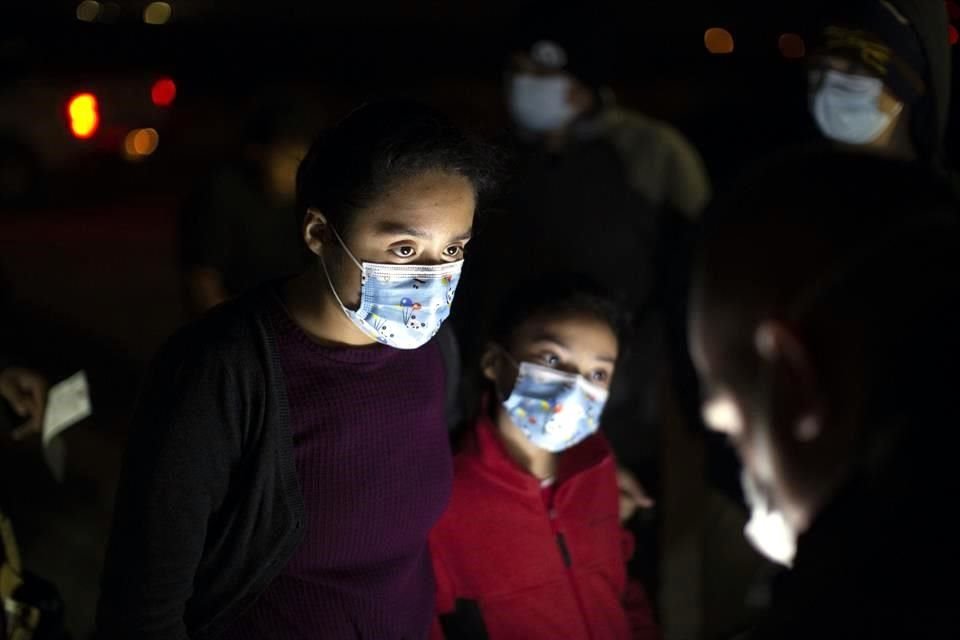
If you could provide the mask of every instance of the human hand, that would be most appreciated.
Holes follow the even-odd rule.
[[[617,467],[617,481],[619,492],[619,509],[621,522],[625,522],[631,518],[638,509],[650,509],[656,504],[631,472],[621,467]]]
[[[8,401],[17,415],[28,421],[14,430],[12,434],[13,440],[18,441],[26,438],[41,431],[47,402],[48,383],[42,375],[32,370],[11,367],[0,371],[0,395]]]

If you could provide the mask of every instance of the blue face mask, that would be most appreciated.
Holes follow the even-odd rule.
[[[883,83],[879,78],[850,74],[834,70],[823,71],[822,80],[812,96],[811,105],[814,118],[823,135],[835,141],[853,145],[861,145],[870,143],[877,139],[890,125],[902,106],[893,114],[883,112],[879,106],[879,99],[883,89]]]
[[[348,309],[343,303],[322,260],[321,264],[332,292],[346,315],[357,327],[374,340],[398,349],[417,349],[432,339],[448,316],[464,261],[433,265],[419,265],[359,263],[334,229],[334,234],[348,256],[362,273],[359,308],[355,310]]]
[[[600,419],[608,394],[607,390],[592,384],[581,376],[530,363],[524,362],[519,365],[518,376],[512,392],[503,405],[516,425],[535,446],[556,453],[574,446],[597,431]]]
[[[541,133],[559,130],[570,124],[577,115],[574,109],[569,103],[570,79],[562,75],[542,76],[531,74],[516,74],[510,79],[509,96],[509,106],[511,115],[516,123],[522,128],[535,133]]]

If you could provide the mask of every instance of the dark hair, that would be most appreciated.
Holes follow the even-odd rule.
[[[439,170],[461,175],[470,180],[479,199],[491,189],[494,183],[495,163],[491,149],[466,135],[441,115],[419,104],[402,101],[382,101],[362,106],[315,140],[298,170],[296,184],[298,210],[301,214],[309,208],[320,210],[342,232],[356,212],[378,198],[398,180],[433,170]]]
[[[628,325],[627,316],[609,293],[591,278],[580,274],[562,274],[558,273],[524,283],[510,292],[502,302],[492,324],[489,339],[503,345],[508,344],[517,329],[532,318],[581,314],[593,317],[607,324],[624,344]]]

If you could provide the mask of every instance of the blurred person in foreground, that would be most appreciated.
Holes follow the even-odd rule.
[[[437,584],[438,625],[433,637],[453,640],[466,638],[583,639],[591,638],[652,640],[658,636],[653,613],[642,585],[626,576],[626,564],[634,550],[633,536],[622,528],[615,462],[607,440],[600,432],[600,418],[614,374],[623,329],[623,315],[600,287],[574,274],[558,274],[526,284],[511,294],[498,315],[481,370],[488,388],[483,409],[475,418],[455,458],[454,486],[450,506],[429,536]]]
[[[180,235],[183,281],[188,308],[193,315],[198,315],[228,299],[250,290],[269,280],[297,273],[305,264],[305,252],[297,237],[298,220],[295,199],[296,169],[306,152],[307,134],[290,125],[291,119],[284,110],[263,108],[254,113],[245,126],[242,143],[227,163],[221,167],[189,198],[181,212]]]
[[[928,639],[957,636],[955,579],[960,569],[955,529],[944,518],[960,487],[955,469],[958,444],[957,368],[960,363],[960,284],[960,236],[955,198],[922,166],[879,156],[811,150],[772,162],[708,214],[697,264],[690,320],[692,354],[702,381],[704,418],[711,428],[728,436],[743,462],[743,481],[753,514],[745,533],[764,555],[793,568],[774,590],[771,614],[755,633],[756,638]]]
[[[907,158],[915,158],[935,166],[942,164],[951,92],[951,50],[948,38],[948,17],[945,2],[926,0],[848,0],[835,3],[825,10],[809,62],[809,94],[811,114],[822,134],[835,142]]]
[[[300,236],[311,255],[310,267],[291,279],[273,282],[222,305],[176,335],[163,348],[151,368],[135,413],[108,547],[98,617],[99,638],[152,639],[375,638],[385,640],[426,637],[434,618],[434,582],[427,544],[428,533],[447,505],[452,478],[452,461],[444,415],[444,372],[439,347],[432,339],[450,312],[478,202],[492,182],[486,149],[428,108],[404,102],[379,102],[359,108],[314,142],[297,173],[297,203],[303,219]]]

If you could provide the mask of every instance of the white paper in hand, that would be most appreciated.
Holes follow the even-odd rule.
[[[54,476],[60,481],[63,477],[65,458],[65,445],[57,436],[73,425],[91,415],[92,411],[86,374],[82,371],[53,386],[49,391],[42,433],[45,458]]]

